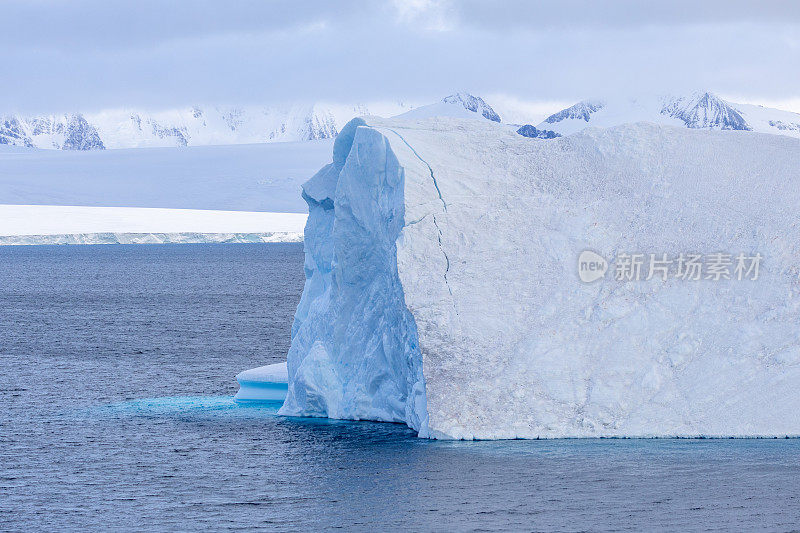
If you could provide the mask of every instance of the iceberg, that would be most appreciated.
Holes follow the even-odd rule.
[[[545,140],[524,137],[494,122],[435,117],[422,120],[362,118],[347,123],[334,143],[332,161],[302,186],[309,211],[304,240],[306,284],[295,317],[288,360],[288,390],[279,414],[404,423],[429,439],[487,439],[579,437],[774,436],[800,435],[800,221],[800,139],[741,131],[696,130],[646,123],[627,124]],[[682,279],[673,273],[628,281],[614,270],[630,254],[677,257],[685,253],[734,255],[740,252],[764,257],[757,279]],[[586,251],[612,265],[586,283],[579,278],[578,258]]]

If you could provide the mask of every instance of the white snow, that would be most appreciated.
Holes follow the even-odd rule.
[[[234,398],[235,402],[242,403],[283,402],[286,396],[288,378],[287,363],[283,362],[242,371],[235,377],[241,386]]]
[[[351,123],[334,144],[334,160],[304,185],[310,213],[305,238],[307,282],[295,319],[288,361],[288,393],[281,414],[404,422],[426,437],[470,439],[623,436],[800,436],[800,236],[799,139],[741,131],[710,131],[641,123],[585,131],[555,140],[527,139],[489,121],[446,119],[411,121],[370,119]],[[691,281],[678,279],[620,282],[609,275],[591,284],[578,280],[577,256],[588,248],[611,260],[622,253],[759,252],[764,258],[759,280]]]
[[[484,120],[482,116],[475,112],[470,111],[459,105],[450,103],[440,102],[422,106],[401,114],[396,118],[409,119],[425,119],[435,117],[446,117],[470,119],[476,119]]]
[[[772,133],[786,135],[796,137],[800,137],[800,114],[792,112],[757,105],[747,104],[734,104],[737,109],[752,127],[754,131],[766,133]]]
[[[53,206],[37,205],[0,205],[0,244],[116,243],[159,242],[253,242],[276,241],[295,242],[300,241],[307,216],[301,213],[282,213],[122,207]]]

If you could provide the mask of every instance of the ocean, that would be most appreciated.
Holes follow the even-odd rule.
[[[3,531],[124,530],[150,531],[307,530],[513,531],[798,530],[800,522],[800,440],[560,440],[477,442],[427,441],[400,424],[279,418],[273,408],[237,406],[233,401],[238,371],[286,359],[293,314],[304,285],[302,244],[214,244],[208,245],[0,246],[0,527]]]

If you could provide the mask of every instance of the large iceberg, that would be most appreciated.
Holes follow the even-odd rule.
[[[800,146],[799,139],[746,132],[693,130],[642,123],[595,129],[552,140],[526,138],[493,122],[455,119],[389,120],[368,118],[351,121],[335,141],[333,160],[303,186],[310,213],[305,230],[305,287],[294,321],[288,364],[288,393],[281,414],[406,423],[423,437],[470,439],[620,436],[800,436]],[[683,279],[671,273],[637,281],[617,278],[613,265],[592,284],[580,280],[577,260],[586,249],[598,262],[620,265],[632,254],[678,257],[685,253],[763,256],[757,279]]]

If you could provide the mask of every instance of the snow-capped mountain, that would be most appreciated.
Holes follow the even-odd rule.
[[[301,141],[331,138],[353,117],[371,115],[387,117],[409,112],[419,118],[436,115],[486,119],[499,122],[500,118],[483,99],[466,93],[456,93],[435,104],[416,108],[404,102],[384,102],[350,105],[317,103],[308,105],[266,106],[198,106],[155,112],[128,109],[103,111],[95,113],[53,115],[32,117],[10,116],[0,119],[0,143],[39,148],[77,150],[241,144]]]
[[[728,102],[709,92],[699,92],[686,96],[669,96],[610,101],[589,100],[580,102],[548,117],[537,126],[537,130],[550,130],[562,135],[571,134],[590,126],[605,127],[643,121],[692,128],[751,131],[800,137],[800,114],[760,106]]]
[[[588,122],[592,114],[603,108],[603,103],[595,101],[584,101],[576,104],[550,116],[542,123],[553,124],[568,120],[583,120]]]
[[[688,128],[705,128],[729,130],[752,130],[740,112],[731,104],[707,92],[700,95],[696,95],[666,100],[660,112],[663,115],[672,117],[684,122]]]
[[[444,98],[440,101],[436,103],[419,107],[399,115],[402,118],[424,119],[436,116],[441,117],[467,118],[474,119],[485,119],[497,122],[501,122],[500,116],[482,98],[466,93],[459,92]]]
[[[467,110],[479,114],[489,120],[496,122],[501,122],[501,118],[482,98],[466,93],[457,93],[443,99],[442,102],[449,104],[463,107]]]
[[[104,149],[105,147],[95,127],[91,124],[80,114],[64,114],[35,117],[30,119],[26,119],[15,116],[0,118],[0,144],[18,145],[18,146],[81,150]]]

